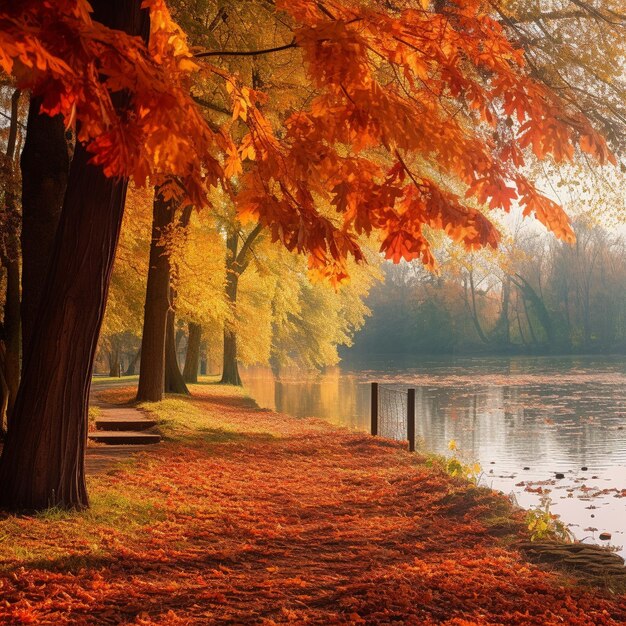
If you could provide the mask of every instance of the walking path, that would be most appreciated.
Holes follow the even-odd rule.
[[[88,436],[90,443],[87,449],[86,462],[86,470],[88,474],[96,474],[108,471],[120,461],[129,458],[138,452],[145,450],[147,445],[155,444],[161,442],[161,436],[156,430],[156,421],[148,417],[145,412],[130,406],[116,406],[99,399],[99,392],[114,388],[119,388],[123,384],[115,382],[93,384],[90,400],[90,406],[98,408],[98,415],[95,421],[95,429],[90,432]]]

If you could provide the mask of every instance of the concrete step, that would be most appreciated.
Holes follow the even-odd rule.
[[[161,440],[161,435],[154,433],[150,433],[139,431],[133,431],[100,430],[89,433],[88,437],[91,441],[112,445],[158,444]]]
[[[96,419],[95,424],[97,431],[142,431],[147,430],[156,426],[156,421],[140,417],[131,417],[118,416],[109,418],[105,417]]]

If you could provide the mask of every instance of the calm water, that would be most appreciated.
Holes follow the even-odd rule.
[[[260,405],[299,417],[315,416],[355,430],[369,430],[370,382],[375,381],[398,390],[416,388],[417,433],[426,449],[449,455],[448,444],[453,438],[457,443],[459,456],[468,462],[477,460],[483,468],[481,483],[515,496],[520,505],[527,507],[539,505],[543,492],[551,498],[551,510],[560,515],[577,538],[620,546],[621,555],[626,555],[626,359],[587,357],[515,357],[511,358],[469,358],[432,360],[410,363],[393,360],[369,361],[368,369],[348,363],[316,376],[289,371],[276,380],[267,368],[250,368],[243,372],[244,385]],[[387,411],[403,401],[403,396],[385,394]],[[598,541],[600,532],[610,532],[613,538],[608,542]],[[563,473],[565,478],[556,480],[555,473]]]

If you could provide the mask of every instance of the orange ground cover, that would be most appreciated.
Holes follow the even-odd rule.
[[[494,529],[480,519],[500,504],[496,495],[472,488],[423,463],[423,457],[405,452],[400,445],[336,429],[318,420],[299,420],[256,409],[216,387],[197,386],[193,406],[206,412],[206,425],[177,442],[167,442],[141,455],[135,463],[98,479],[100,489],[152,495],[155,506],[152,519],[126,533],[92,519],[88,537],[75,533],[82,520],[80,514],[66,519],[12,518],[24,546],[31,546],[29,559],[3,556],[0,584],[0,622],[13,624],[270,624],[290,622],[301,624],[539,624],[626,624],[626,599],[575,586],[573,582],[534,567],[494,538]],[[37,558],[37,545],[61,550],[58,557]],[[122,399],[127,391],[108,393]]]

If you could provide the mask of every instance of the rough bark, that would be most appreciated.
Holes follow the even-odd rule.
[[[40,509],[52,506],[83,508],[88,505],[84,474],[84,454],[86,441],[88,395],[97,338],[104,312],[109,281],[122,217],[126,186],[124,182],[106,179],[100,169],[87,164],[89,157],[82,147],[76,147],[52,261],[24,364],[22,381],[15,406],[15,427],[10,428],[0,463],[0,504],[11,508]]]
[[[234,328],[227,322],[224,328],[223,359],[222,376],[220,382],[222,384],[228,384],[241,386],[241,380],[238,369],[237,350],[237,337]],[[225,293],[234,315],[237,297],[238,283],[240,272],[237,266],[238,242],[239,233],[235,228],[228,233],[227,239],[226,280]]]
[[[173,223],[174,211],[173,206],[162,198],[157,189],[154,196],[152,233],[142,336],[140,370],[137,398],[140,401],[159,401],[163,398],[165,379],[165,353],[167,317],[170,306],[169,298],[170,276],[170,263],[165,246],[161,242],[163,232]]]
[[[198,373],[200,362],[200,350],[202,338],[202,329],[201,325],[194,322],[188,322],[188,336],[187,349],[183,373],[184,380],[188,383],[198,383]]]
[[[224,344],[223,365],[222,376],[220,382],[222,384],[227,384],[241,386],[242,383],[238,369],[237,348],[237,337],[235,332],[225,327],[224,332]]]
[[[9,391],[4,374],[6,356],[4,343],[0,341],[0,436],[3,440],[6,435],[7,429],[6,419],[9,397]]]
[[[0,505],[11,510],[41,509],[51,506],[80,509],[88,506],[84,466],[87,426],[88,396],[98,335],[104,313],[109,283],[123,215],[126,181],[106,178],[99,167],[88,164],[89,156],[83,146],[77,146],[72,163],[51,261],[24,361],[23,374],[15,406],[15,424],[9,431],[0,461]],[[147,13],[140,9],[140,0],[92,0],[95,20],[130,33],[148,35]],[[116,104],[123,107],[125,99],[120,97]]]
[[[36,315],[49,266],[66,188],[70,163],[64,125],[61,116],[51,117],[39,114],[42,97],[33,97],[30,102],[24,148],[21,156],[22,186],[22,230],[21,235],[22,257],[22,299],[21,308],[23,353],[25,353],[32,334]]]

